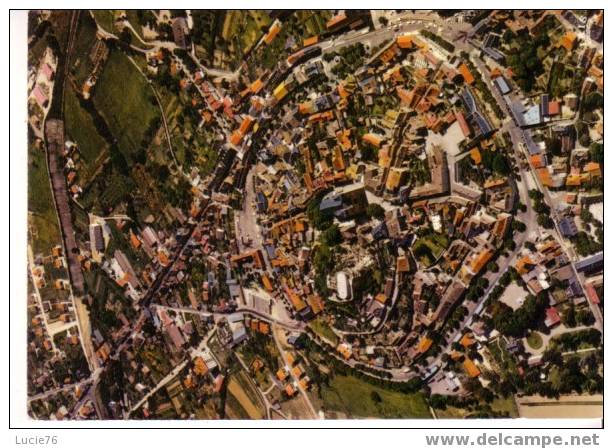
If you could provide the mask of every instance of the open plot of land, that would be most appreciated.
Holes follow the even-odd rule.
[[[316,318],[309,323],[314,332],[333,343],[335,346],[338,342],[338,337],[327,323],[321,318]]]
[[[550,399],[538,396],[518,398],[519,416],[525,418],[603,418],[603,399],[602,395],[595,395],[593,396],[563,396],[558,399]]]
[[[121,151],[127,156],[132,156],[143,147],[143,140],[153,120],[159,118],[159,109],[155,104],[152,93],[145,79],[123,53],[116,51],[112,51],[95,89],[94,98],[94,103],[101,114],[106,120],[111,131],[117,140]]]
[[[28,157],[28,209],[30,212],[30,227],[32,231],[32,242],[34,254],[41,252],[46,254],[50,253],[52,247],[61,243],[59,226],[53,203],[53,199],[50,186],[45,154],[44,150],[30,147]]]
[[[251,419],[261,419],[266,415],[257,396],[257,393],[253,387],[249,384],[249,380],[245,377],[241,378],[244,374],[242,372],[231,378],[228,384],[228,391],[237,401]]]
[[[321,389],[325,410],[340,411],[354,418],[367,417],[390,418],[432,418],[423,393],[415,393],[409,394],[388,390],[368,383],[352,376],[344,376],[338,375],[329,381],[329,386],[323,385]]]
[[[281,406],[281,410],[285,416],[289,419],[307,419],[314,418],[308,406],[304,397],[300,394],[295,396],[291,399],[282,403]]]
[[[518,309],[523,304],[526,297],[528,293],[523,287],[519,285],[515,282],[511,282],[506,288],[501,296],[500,301],[511,307],[514,310]]]
[[[426,141],[426,145],[428,148],[432,146],[439,146],[449,154],[449,155],[454,156],[458,155],[461,151],[458,144],[464,140],[464,136],[458,122],[456,121],[446,130],[445,134],[439,134],[429,131]]]

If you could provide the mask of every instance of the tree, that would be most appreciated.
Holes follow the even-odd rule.
[[[545,350],[541,358],[544,363],[550,363],[555,365],[560,366],[563,364],[563,359],[562,355],[560,351],[554,348],[550,348],[550,349]]]
[[[560,139],[556,138],[547,138],[545,141],[547,150],[555,155],[560,155],[561,151],[561,143]]]
[[[576,327],[577,324],[575,310],[574,306],[571,305],[564,311],[562,317],[562,321],[564,325],[571,328]]]
[[[129,28],[128,27],[124,27],[124,28],[121,32],[119,37],[120,41],[127,45],[130,45],[132,41],[132,34]]]
[[[335,224],[327,228],[322,234],[321,238],[323,243],[328,246],[334,246],[340,244],[342,241],[342,236],[338,226]]]
[[[587,95],[583,100],[582,105],[586,111],[592,111],[597,108],[602,108],[604,104],[604,98],[599,92],[595,91]]]
[[[553,222],[552,218],[548,215],[544,214],[539,214],[537,217],[537,223],[541,226],[545,228],[553,228]]]
[[[501,175],[509,175],[511,171],[509,164],[506,157],[502,153],[497,152],[494,157],[492,163],[492,169],[497,173]]]
[[[589,147],[591,143],[591,139],[588,132],[584,134],[580,135],[579,139],[579,143],[584,147]]]
[[[368,217],[371,218],[381,219],[385,216],[385,211],[381,205],[374,203],[367,205],[367,209],[366,212]]]
[[[375,403],[377,403],[377,404],[382,402],[382,399],[378,392],[375,390],[373,390],[370,395],[371,400]]]
[[[604,146],[603,144],[594,142],[590,146],[589,154],[590,158],[591,161],[596,162],[600,164],[604,164]]]

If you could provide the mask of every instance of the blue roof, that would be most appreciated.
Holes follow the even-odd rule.
[[[575,263],[575,268],[579,271],[585,270],[590,268],[598,264],[603,262],[604,258],[603,252],[602,251],[598,253],[579,261]]]
[[[511,91],[511,89],[504,77],[500,76],[496,78],[495,77],[494,82],[502,94],[505,95]]]

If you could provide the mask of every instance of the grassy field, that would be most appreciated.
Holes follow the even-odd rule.
[[[375,417],[380,418],[432,418],[426,400],[422,393],[407,394],[388,390],[368,383],[355,377],[337,375],[331,380],[329,386],[322,385],[321,393],[325,409],[346,413],[348,417],[359,418]]]
[[[108,146],[106,142],[98,133],[91,117],[87,111],[81,107],[78,97],[72,88],[68,88],[65,93],[65,120],[66,132],[69,138],[78,144],[81,155],[81,160],[83,164],[83,169],[79,174],[82,180],[86,181],[91,177],[104,161],[108,155]]]
[[[49,254],[52,247],[61,243],[61,237],[57,218],[54,207],[53,198],[50,186],[44,150],[30,147],[28,157],[28,209],[30,213],[29,223],[32,231],[31,238],[34,254],[41,252],[45,254]]]
[[[491,406],[492,410],[496,412],[506,413],[513,418],[518,417],[518,410],[513,396],[506,398],[497,398],[492,401]]]
[[[508,398],[495,398],[490,405],[493,412],[501,413],[505,416],[507,415],[512,418],[518,416],[518,411],[513,397],[512,396]],[[453,406],[447,406],[445,410],[437,409],[435,411],[437,418],[442,419],[459,419],[470,418],[471,414],[475,414],[473,410],[455,407]],[[503,416],[498,418],[504,418]]]
[[[96,86],[93,99],[96,107],[107,122],[111,131],[118,141],[119,148],[128,158],[142,148],[140,147],[152,120],[158,118],[160,114],[159,109],[152,100],[153,95],[144,77],[122,52],[112,51]]]
[[[115,22],[114,14],[115,14],[114,10],[92,10],[94,16],[97,23],[106,31],[113,33],[114,31],[114,20]]]
[[[304,32],[304,36],[307,37],[318,35],[326,30],[326,22],[332,17],[332,13],[330,11],[322,10],[300,10],[295,12],[296,17],[301,25]]]
[[[89,57],[90,52],[92,47],[97,40],[96,35],[97,30],[96,23],[92,17],[88,14],[83,14],[80,19],[78,31],[72,58],[71,59],[70,73],[72,73],[78,85],[82,85],[91,73],[94,67]]]
[[[338,338],[326,321],[323,318],[319,317],[310,322],[309,324],[313,331],[322,337],[330,341],[335,345],[338,343]]]
[[[541,348],[543,344],[543,341],[541,336],[536,332],[531,332],[527,337],[527,342],[529,346],[533,349],[537,350]]]
[[[447,237],[445,235],[432,232],[432,233],[420,238],[414,243],[413,252],[421,259],[424,264],[429,265],[439,258],[443,252],[448,246],[449,242]]]

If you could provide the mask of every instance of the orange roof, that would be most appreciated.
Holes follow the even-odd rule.
[[[568,31],[560,40],[560,46],[564,47],[567,51],[571,51],[573,48],[577,37],[575,33]]]
[[[371,133],[367,133],[362,137],[363,141],[367,142],[376,147],[380,147],[382,140],[383,139],[379,136]]]
[[[516,262],[516,268],[519,273],[522,274],[528,273],[530,269],[527,268],[527,266],[532,266],[535,264],[530,257],[526,255],[520,259]]]
[[[335,146],[332,159],[332,163],[335,170],[339,171],[344,170],[345,166],[345,165],[341,150],[339,146]]]
[[[292,353],[288,353],[286,357],[287,362],[291,367],[295,363],[295,359]]]
[[[289,297],[290,302],[291,302],[295,309],[298,312],[306,308],[307,304],[302,300],[298,294],[286,287],[286,292]]]
[[[530,164],[535,168],[541,168],[545,166],[543,158],[544,157],[540,154],[535,154],[531,156],[530,157]]]
[[[202,357],[198,356],[194,359],[194,372],[197,375],[201,376],[206,374],[209,370],[207,366]]]
[[[167,266],[169,263],[169,259],[167,255],[164,251],[160,251],[159,253],[158,251],[158,259],[159,261],[162,266]]]
[[[303,377],[299,382],[300,387],[304,390],[308,389],[309,385],[309,381],[308,377]]]
[[[275,23],[274,23],[265,37],[264,40],[266,44],[270,44],[281,30],[281,25],[277,22]]]
[[[471,267],[472,271],[476,274],[482,269],[492,256],[492,251],[486,248],[482,250],[479,254],[471,263]]]
[[[339,95],[343,98],[347,98],[349,95],[349,93],[345,88],[342,82],[338,84],[337,88]]]
[[[244,135],[250,130],[252,123],[253,125],[254,120],[251,116],[247,115],[244,119],[241,124],[239,128],[239,132],[243,135]]]
[[[342,343],[337,346],[337,350],[345,359],[349,359],[351,357],[352,353],[351,349],[350,348],[347,344]]]
[[[488,179],[488,180],[484,182],[483,186],[486,190],[487,189],[495,187],[502,185],[506,183],[506,179]]]
[[[249,88],[249,89],[252,93],[256,93],[256,94],[260,91],[263,86],[263,81],[262,83],[261,79],[258,79],[252,83]]]
[[[401,48],[412,48],[414,44],[413,45],[413,40],[411,36],[409,35],[400,35],[402,36],[398,36],[397,41],[398,46]]]
[[[589,162],[584,166],[584,170],[585,172],[594,173],[600,174],[600,164],[596,162]]]
[[[550,172],[547,168],[540,168],[536,170],[537,174],[542,185],[547,187],[551,187],[553,184]]]
[[[273,291],[273,287],[271,282],[267,275],[266,274],[262,274],[261,278],[264,287],[268,292],[272,292]]]
[[[299,378],[303,373],[303,372],[301,368],[299,365],[296,365],[292,370],[292,372],[294,376]]]
[[[383,304],[385,304],[387,300],[387,296],[385,294],[381,293],[380,293],[375,296],[375,300]]]
[[[470,377],[478,377],[481,373],[479,369],[474,363],[473,361],[468,358],[466,358],[463,363],[463,366],[465,370]]]
[[[292,385],[288,383],[285,388],[285,390],[288,396],[290,396],[290,397],[294,395],[296,391]]]
[[[280,368],[276,373],[277,378],[281,381],[284,381],[287,377],[287,373],[284,369]]]
[[[314,36],[313,36],[304,40],[303,45],[305,47],[312,45],[318,42],[318,36],[316,35]]]
[[[270,330],[270,327],[268,323],[266,322],[261,321],[259,324],[259,332],[263,334],[268,334]]]
[[[347,17],[345,13],[343,13],[335,16],[330,19],[326,24],[326,28],[329,29],[340,23],[346,19]]]
[[[317,315],[318,314],[322,312],[324,308],[323,300],[317,295],[309,295],[311,296],[307,297],[307,301],[313,313]]]
[[[137,237],[131,230],[130,232],[130,240],[131,244],[134,249],[138,249],[140,247],[141,243],[141,242]]]
[[[463,77],[466,83],[470,85],[474,84],[474,78],[466,64],[462,63],[458,68],[460,73]]]
[[[423,337],[419,342],[418,344],[418,348],[417,349],[420,354],[426,353],[432,345],[433,341],[433,340],[427,337]]]
[[[238,145],[242,139],[242,134],[238,131],[240,130],[237,130],[233,132],[230,138],[230,142],[234,145]]]
[[[477,165],[481,163],[482,157],[481,159],[481,154],[478,148],[476,147],[470,151],[470,156],[475,163]]]
[[[352,145],[350,138],[351,133],[350,129],[344,129],[346,130],[338,131],[336,134],[337,138],[339,142],[345,150],[351,149]]]
[[[460,344],[466,348],[470,347],[471,346],[476,342],[471,336],[468,332],[467,334],[466,332],[460,341]]]

